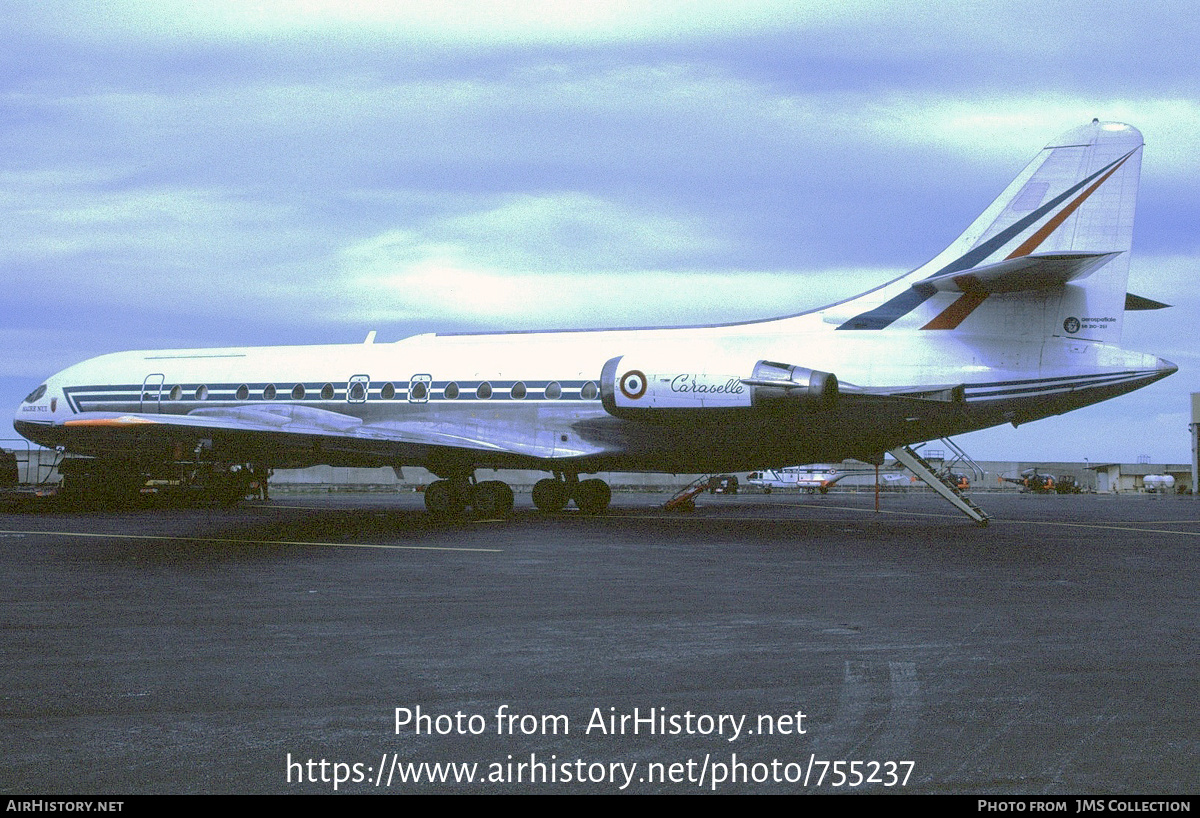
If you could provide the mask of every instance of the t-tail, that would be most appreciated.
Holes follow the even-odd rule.
[[[1094,120],[1051,141],[959,238],[927,264],[884,286],[826,310],[824,319],[847,331],[899,329],[1027,338],[1056,336],[1115,344],[1120,342],[1143,139],[1138,130],[1128,125]],[[1140,308],[1164,305],[1131,296]]]

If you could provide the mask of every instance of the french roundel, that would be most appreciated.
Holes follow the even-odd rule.
[[[637,370],[631,370],[623,375],[620,379],[619,384],[620,389],[623,395],[629,399],[634,400],[641,398],[645,394],[647,387],[647,383],[645,375],[641,372]]]

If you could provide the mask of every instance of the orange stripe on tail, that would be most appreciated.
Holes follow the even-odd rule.
[[[920,329],[925,330],[944,330],[955,329],[968,316],[983,303],[988,296],[986,292],[969,292],[962,295],[928,323]]]

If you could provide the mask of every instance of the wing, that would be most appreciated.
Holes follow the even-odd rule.
[[[386,420],[370,423],[349,415],[310,407],[284,405],[202,409],[183,415],[140,413],[84,412],[63,423],[72,431],[73,451],[98,454],[119,451],[146,458],[168,455],[176,459],[198,447],[212,451],[214,458],[266,462],[279,467],[296,467],[319,464],[376,466],[454,459],[517,464],[555,457],[555,447],[530,434],[528,428],[516,429],[502,422],[474,422],[466,434],[460,424],[431,421]],[[558,457],[575,454],[559,450]]]

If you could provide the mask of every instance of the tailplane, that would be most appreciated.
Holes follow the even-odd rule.
[[[888,328],[951,330],[982,334],[1018,334],[1056,335],[1113,343],[1120,341],[1141,156],[1142,135],[1132,126],[1095,120],[1052,141],[962,235],[930,262],[886,286],[839,305],[825,317],[843,330],[876,330]]]

